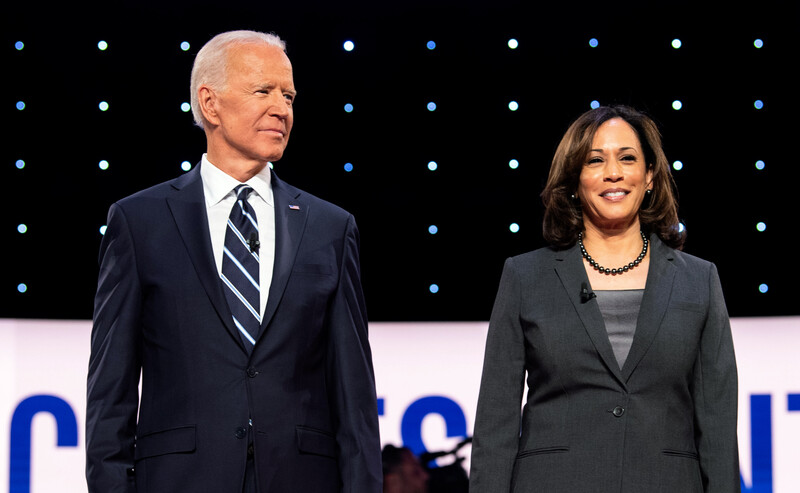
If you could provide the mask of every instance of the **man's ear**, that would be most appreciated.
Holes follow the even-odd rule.
[[[219,125],[219,119],[217,111],[218,98],[216,92],[207,85],[201,85],[198,89],[198,100],[204,119],[209,123],[215,126]]]

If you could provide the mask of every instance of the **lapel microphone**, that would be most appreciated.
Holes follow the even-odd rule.
[[[259,241],[257,232],[252,232],[249,239],[248,238],[247,243],[251,252],[257,254],[260,246],[260,241]]]
[[[580,295],[581,303],[585,303],[596,297],[596,293],[589,291],[588,283],[583,282],[581,286],[581,290]]]

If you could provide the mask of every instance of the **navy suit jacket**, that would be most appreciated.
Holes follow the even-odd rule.
[[[249,356],[232,321],[213,256],[199,166],[187,174],[120,200],[110,208],[106,233],[102,241],[88,377],[87,414],[87,480],[90,493],[139,492],[241,492],[249,444],[252,443],[259,492],[381,492],[380,444],[374,379],[360,275],[358,230],[351,214],[273,177],[276,238],[273,276],[263,322],[253,353]]]
[[[471,493],[534,492],[561,493],[731,493],[740,491],[737,432],[737,373],[728,317],[715,265],[670,248],[653,235],[649,270],[632,346],[622,369],[615,359],[597,299],[582,300],[581,289],[589,283],[578,247],[558,251],[546,248],[507,260],[490,322],[476,419],[471,466]],[[520,414],[526,373],[528,397]]]

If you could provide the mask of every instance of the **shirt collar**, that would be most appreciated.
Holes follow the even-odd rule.
[[[216,205],[232,192],[235,187],[241,184],[240,182],[223,171],[207,159],[207,155],[203,154],[201,162],[201,167],[200,172],[203,183],[207,206],[211,207]],[[262,198],[268,205],[273,206],[273,195],[271,185],[271,172],[269,166],[265,166],[259,173],[245,183],[249,185],[254,189],[258,196]]]

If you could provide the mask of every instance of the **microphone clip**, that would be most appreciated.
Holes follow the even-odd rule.
[[[580,295],[581,303],[586,303],[592,299],[596,297],[596,293],[589,291],[588,285],[584,282],[581,286],[581,290]]]

